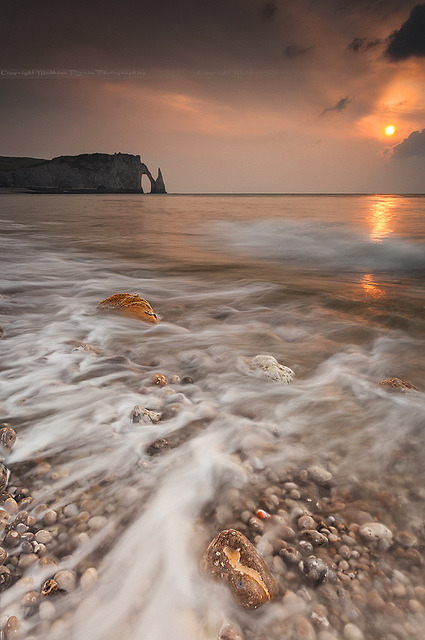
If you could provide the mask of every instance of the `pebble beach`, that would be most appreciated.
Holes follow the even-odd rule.
[[[154,203],[127,196],[86,197],[5,195],[2,200],[1,260],[4,273],[0,301],[0,565],[1,638],[102,640],[120,637],[136,640],[420,640],[425,636],[424,334],[423,198],[387,199],[386,229],[373,218],[378,198],[159,197]]]

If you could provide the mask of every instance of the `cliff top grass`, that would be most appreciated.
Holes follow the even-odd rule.
[[[24,167],[28,167],[35,166],[49,161],[45,159],[23,157],[10,157],[0,156],[0,171],[10,171]]]

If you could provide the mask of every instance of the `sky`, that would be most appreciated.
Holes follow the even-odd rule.
[[[60,155],[98,152],[139,154],[153,173],[161,166],[168,192],[241,193],[425,193],[425,4],[407,0],[148,0],[72,0],[0,0],[0,155],[48,158]],[[385,133],[387,126],[395,127],[392,136]]]

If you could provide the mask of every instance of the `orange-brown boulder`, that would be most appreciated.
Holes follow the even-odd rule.
[[[240,532],[233,529],[223,531],[212,540],[203,558],[203,568],[214,577],[228,584],[234,597],[244,608],[255,609],[269,601],[278,595],[278,588],[267,564],[249,540]]]
[[[407,391],[418,390],[417,387],[408,381],[400,379],[395,377],[396,378],[385,379],[380,382],[381,385],[390,390],[405,392]]]
[[[158,323],[158,319],[156,314],[148,302],[137,294],[127,293],[117,293],[103,300],[97,305],[98,309],[105,311],[114,311],[126,316],[141,320],[150,323]]]

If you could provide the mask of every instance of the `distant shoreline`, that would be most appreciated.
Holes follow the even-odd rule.
[[[187,196],[206,197],[256,197],[260,196],[267,197],[274,197],[278,196],[285,197],[368,197],[372,196],[381,197],[425,197],[425,193],[389,193],[367,192],[362,193],[340,192],[335,193],[303,192],[242,192],[194,192],[156,193],[144,192],[140,190],[104,190],[100,191],[96,189],[75,189],[61,190],[53,188],[49,189],[37,189],[0,187],[0,195],[5,194],[49,195],[95,195],[99,196],[106,195],[163,195],[187,197]]]

